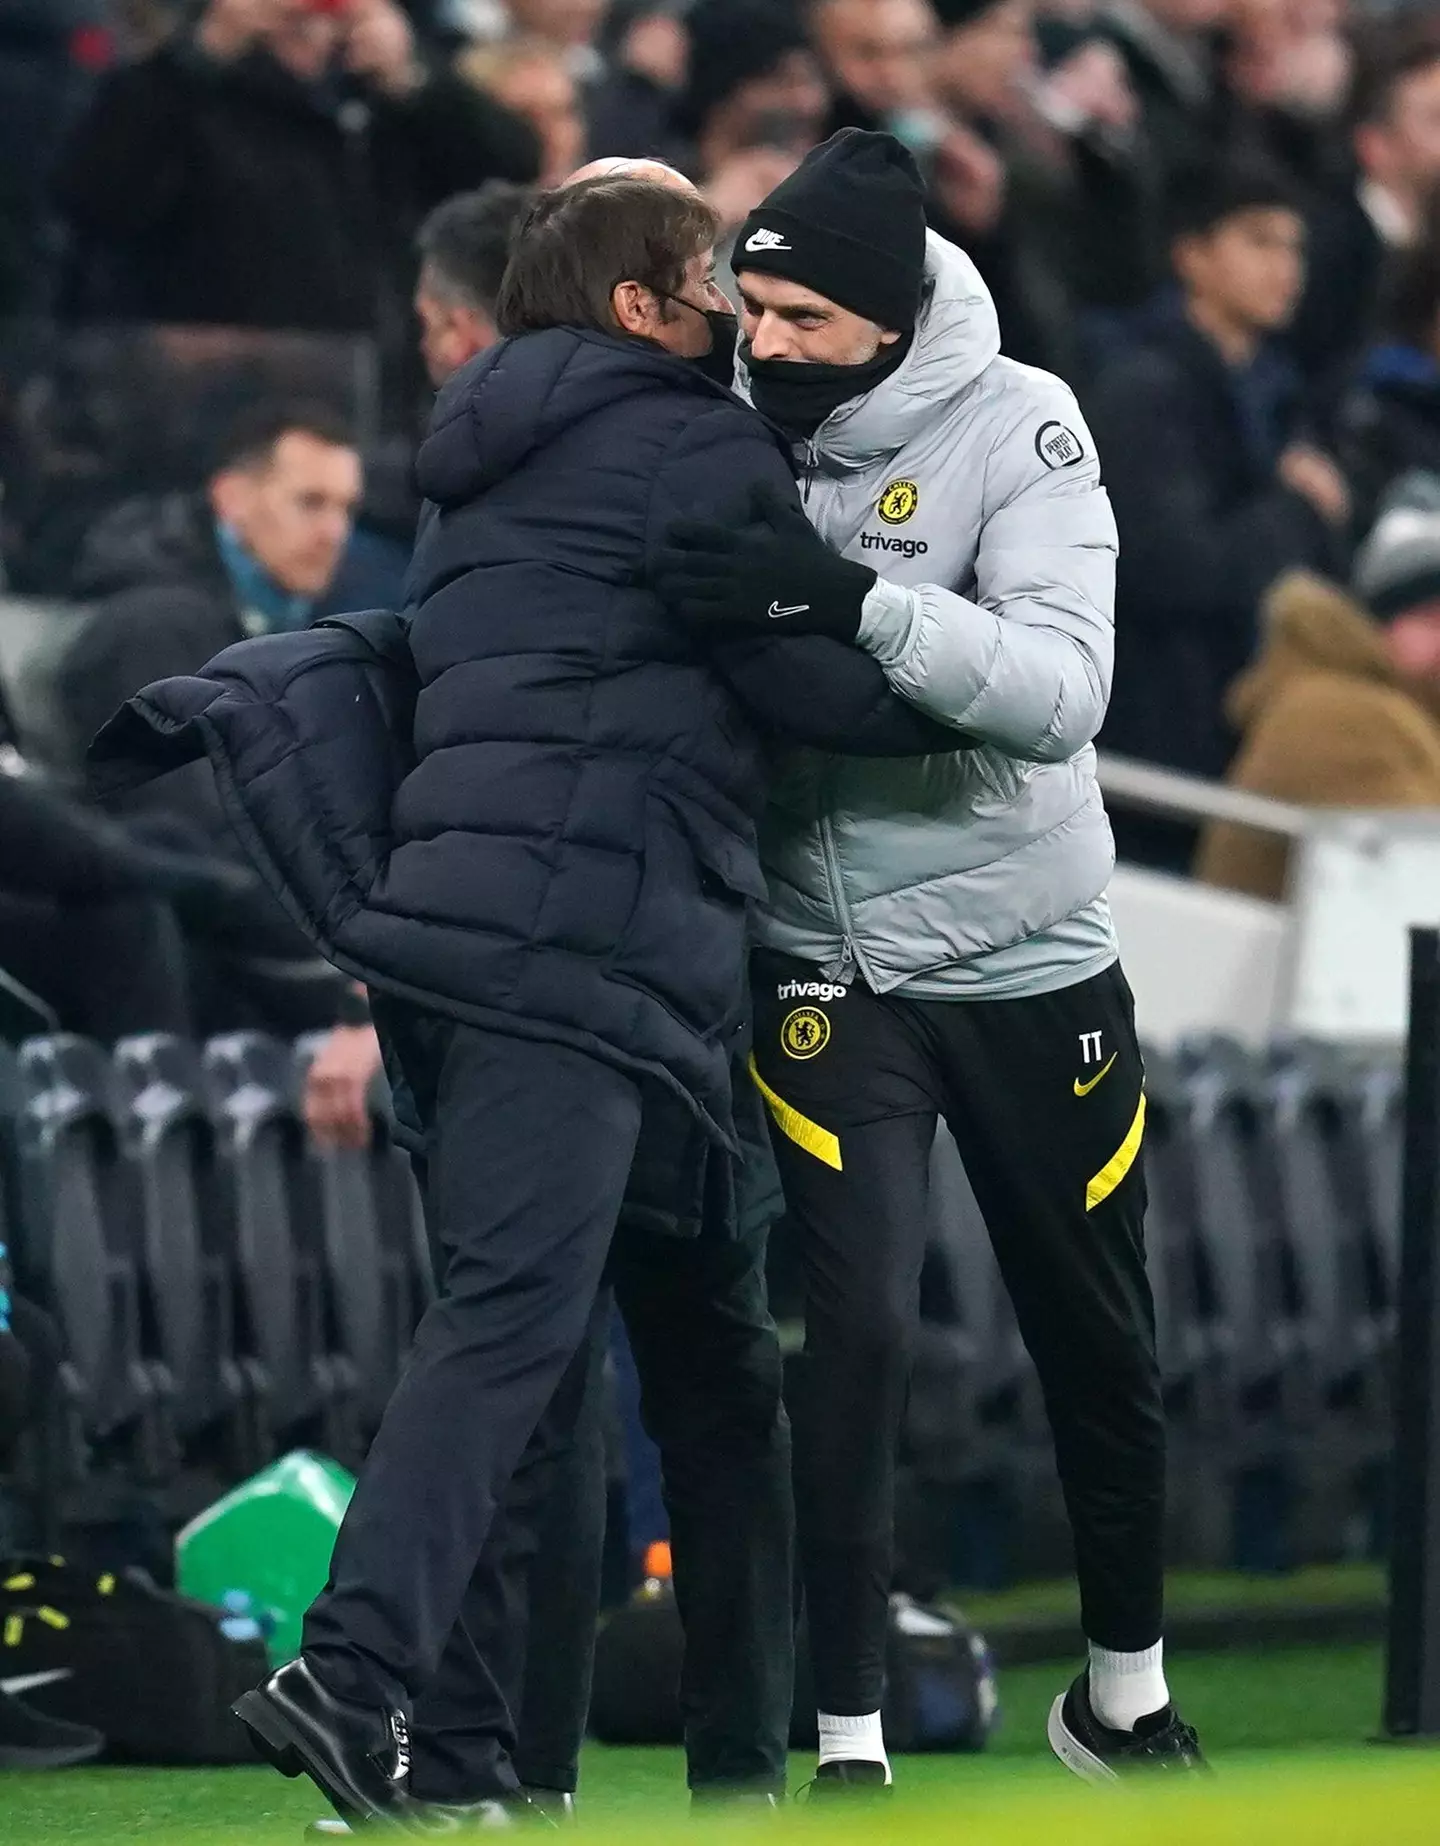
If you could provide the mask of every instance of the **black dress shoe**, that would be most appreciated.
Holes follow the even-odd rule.
[[[508,1830],[520,1824],[508,1804],[497,1800],[472,1804],[412,1803],[407,1829],[430,1836],[467,1836],[495,1830]],[[305,1838],[311,1840],[356,1838],[361,1835],[350,1823],[338,1817],[326,1817],[311,1823],[306,1829]]]
[[[281,1668],[259,1687],[243,1695],[231,1708],[246,1726],[260,1755],[287,1776],[308,1775],[342,1818],[420,1833],[429,1831],[408,1793],[410,1755],[407,1719],[401,1710],[361,1706],[330,1693],[315,1677],[302,1657]]]
[[[464,1804],[435,1803],[412,1798],[408,1809],[413,1830],[435,1835],[467,1835],[532,1825],[551,1827],[575,1818],[574,1796],[557,1791],[525,1791],[516,1796]],[[313,1840],[352,1838],[355,1831],[347,1821],[338,1817],[325,1817],[309,1824],[304,1837]]]
[[[27,1770],[69,1767],[92,1760],[104,1750],[106,1738],[97,1730],[51,1717],[30,1706],[14,1695],[0,1690],[0,1769]]]
[[[894,1790],[885,1765],[874,1761],[841,1759],[818,1765],[814,1781],[809,1786],[811,1799],[839,1797],[864,1798],[889,1797]]]

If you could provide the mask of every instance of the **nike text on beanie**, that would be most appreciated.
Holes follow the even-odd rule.
[[[809,154],[793,174],[772,191],[741,228],[731,260],[735,272],[756,271],[784,278],[810,289],[887,330],[909,332],[916,322],[923,284],[926,234],[923,183],[912,156],[898,140],[887,134],[850,128],[842,130]]]

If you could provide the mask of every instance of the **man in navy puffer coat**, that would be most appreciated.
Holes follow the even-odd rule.
[[[543,201],[520,243],[501,306],[513,338],[461,374],[443,395],[419,465],[428,508],[411,573],[415,764],[399,786],[379,867],[325,907],[314,931],[378,996],[377,1021],[419,1106],[435,1223],[448,1260],[440,1301],[427,1313],[338,1539],[329,1584],[307,1619],[304,1656],[236,1707],[277,1763],[307,1770],[345,1815],[425,1827],[409,1806],[407,1712],[414,1693],[432,1680],[506,1480],[583,1331],[623,1198],[647,1192],[661,1222],[724,1219],[733,1145],[729,1068],[744,1024],[746,900],[762,892],[754,841],[765,714],[805,739],[883,754],[925,753],[955,739],[890,697],[873,662],[820,636],[731,644],[713,661],[665,613],[646,580],[650,560],[673,516],[763,487],[795,499],[787,460],[767,428],[690,363],[708,350],[718,298],[705,271],[715,222],[697,197],[610,180]],[[709,1483],[688,1482],[688,1532],[675,1520],[677,1586],[689,1641],[684,1701],[692,1785],[773,1787],[782,1780],[785,1704],[787,1488],[777,1349],[750,1254],[719,1297],[695,1300],[672,1338],[691,1350],[670,1381],[691,1433],[707,1431]],[[159,730],[202,716],[210,746],[233,718],[239,648],[207,670],[227,691],[203,704],[194,681],[153,688],[137,703]],[[273,803],[299,752],[276,748],[242,799]],[[334,826],[322,799],[307,831]]]

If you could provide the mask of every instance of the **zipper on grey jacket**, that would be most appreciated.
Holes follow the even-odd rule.
[[[856,941],[840,875],[838,852],[829,815],[827,810],[821,814],[819,824],[826,881],[833,911],[842,933],[843,955],[839,964],[826,965],[822,971],[827,980],[850,983],[857,967],[873,988],[873,983]],[[827,773],[827,794],[829,778]]]
[[[814,441],[810,440],[804,444],[805,459],[801,485],[802,491],[802,505],[808,505],[811,488],[818,465],[818,451]]]

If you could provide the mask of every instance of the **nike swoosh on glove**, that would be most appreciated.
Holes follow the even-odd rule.
[[[666,605],[689,620],[732,630],[825,634],[853,645],[857,637],[864,601],[878,573],[841,557],[820,538],[799,509],[768,485],[752,489],[747,522],[739,526],[692,518],[677,519],[667,529],[650,576]]]

